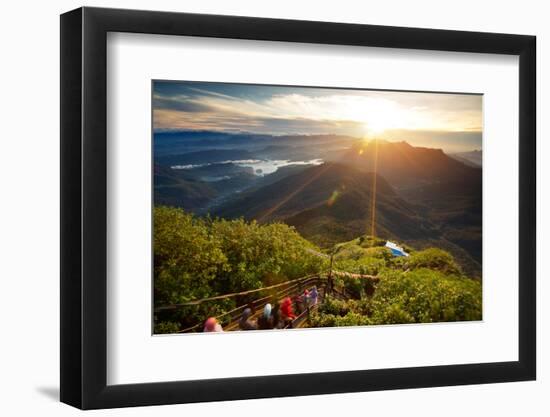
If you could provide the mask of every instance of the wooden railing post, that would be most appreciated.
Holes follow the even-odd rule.
[[[329,294],[332,294],[334,282],[333,281],[333,260],[334,254],[331,254],[330,259],[330,263],[328,277],[328,288]]]

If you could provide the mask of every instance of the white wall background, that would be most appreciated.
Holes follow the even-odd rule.
[[[0,344],[0,409],[2,415],[76,415],[78,411],[58,402],[59,274],[59,14],[82,5],[79,1],[61,0],[54,3],[34,1],[5,3],[0,22],[1,62],[0,67],[1,99],[0,186],[3,196],[0,206],[0,309],[2,340]],[[98,411],[93,415],[169,416],[174,415],[210,415],[241,416],[260,414],[264,416],[358,414],[444,416],[485,415],[513,416],[517,415],[544,416],[550,412],[547,394],[550,389],[550,327],[546,322],[550,314],[550,302],[544,302],[550,288],[547,278],[550,268],[542,255],[550,249],[550,222],[541,213],[550,211],[550,193],[546,185],[550,180],[550,165],[541,166],[550,156],[550,146],[541,140],[549,131],[549,122],[543,119],[550,95],[550,83],[543,73],[549,73],[550,34],[544,2],[529,0],[519,2],[466,0],[450,2],[424,0],[408,1],[365,1],[341,0],[337,2],[301,1],[210,0],[196,1],[157,0],[89,1],[85,5],[206,13],[228,14],[481,31],[507,32],[538,35],[538,49],[539,224],[538,321],[538,381],[534,382],[291,398]]]

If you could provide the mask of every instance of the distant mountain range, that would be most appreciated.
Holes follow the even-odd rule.
[[[360,234],[369,232],[375,174],[364,172],[340,163],[327,163],[323,165],[309,168],[299,173],[288,176],[274,183],[247,193],[219,208],[213,213],[222,217],[233,218],[242,216],[248,219],[256,219],[263,222],[279,220],[294,226],[306,237],[316,243],[326,246],[344,240],[348,240]],[[400,197],[383,177],[376,175],[376,226],[379,233],[389,237],[409,238],[435,236],[434,231],[435,226],[419,217],[415,212],[415,208]]]
[[[293,226],[307,239],[325,247],[369,233],[374,186],[376,182],[376,235],[413,244],[419,248],[435,245],[451,251],[469,273],[479,275],[481,271],[481,223],[482,219],[481,168],[450,157],[438,149],[415,147],[405,142],[365,141],[350,137],[327,135],[284,137],[224,135],[203,137],[194,134],[188,136],[174,135],[155,140],[155,203],[178,206],[201,215],[208,213],[219,217],[255,219],[260,222],[281,221]]]
[[[475,177],[480,174],[479,170],[451,158],[440,149],[436,149],[420,147],[414,147],[406,142],[369,141],[356,143],[347,151],[342,160],[364,171],[376,171],[396,187],[409,186],[415,186],[421,183],[428,183],[452,181],[461,179],[465,177]]]
[[[474,151],[455,153],[448,154],[449,156],[467,165],[475,167],[482,167],[482,150],[474,150]]]

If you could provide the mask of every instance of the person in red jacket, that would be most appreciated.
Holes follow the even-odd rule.
[[[205,322],[203,332],[223,332],[222,326],[220,324],[215,317],[209,317]]]
[[[285,325],[290,324],[296,317],[296,316],[293,310],[292,301],[290,297],[286,297],[282,302],[281,304],[280,311]]]

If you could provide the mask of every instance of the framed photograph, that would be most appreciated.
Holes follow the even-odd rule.
[[[533,380],[536,376],[535,253],[536,243],[535,36],[240,17],[92,8],[81,8],[61,15],[61,401],[85,409]]]

